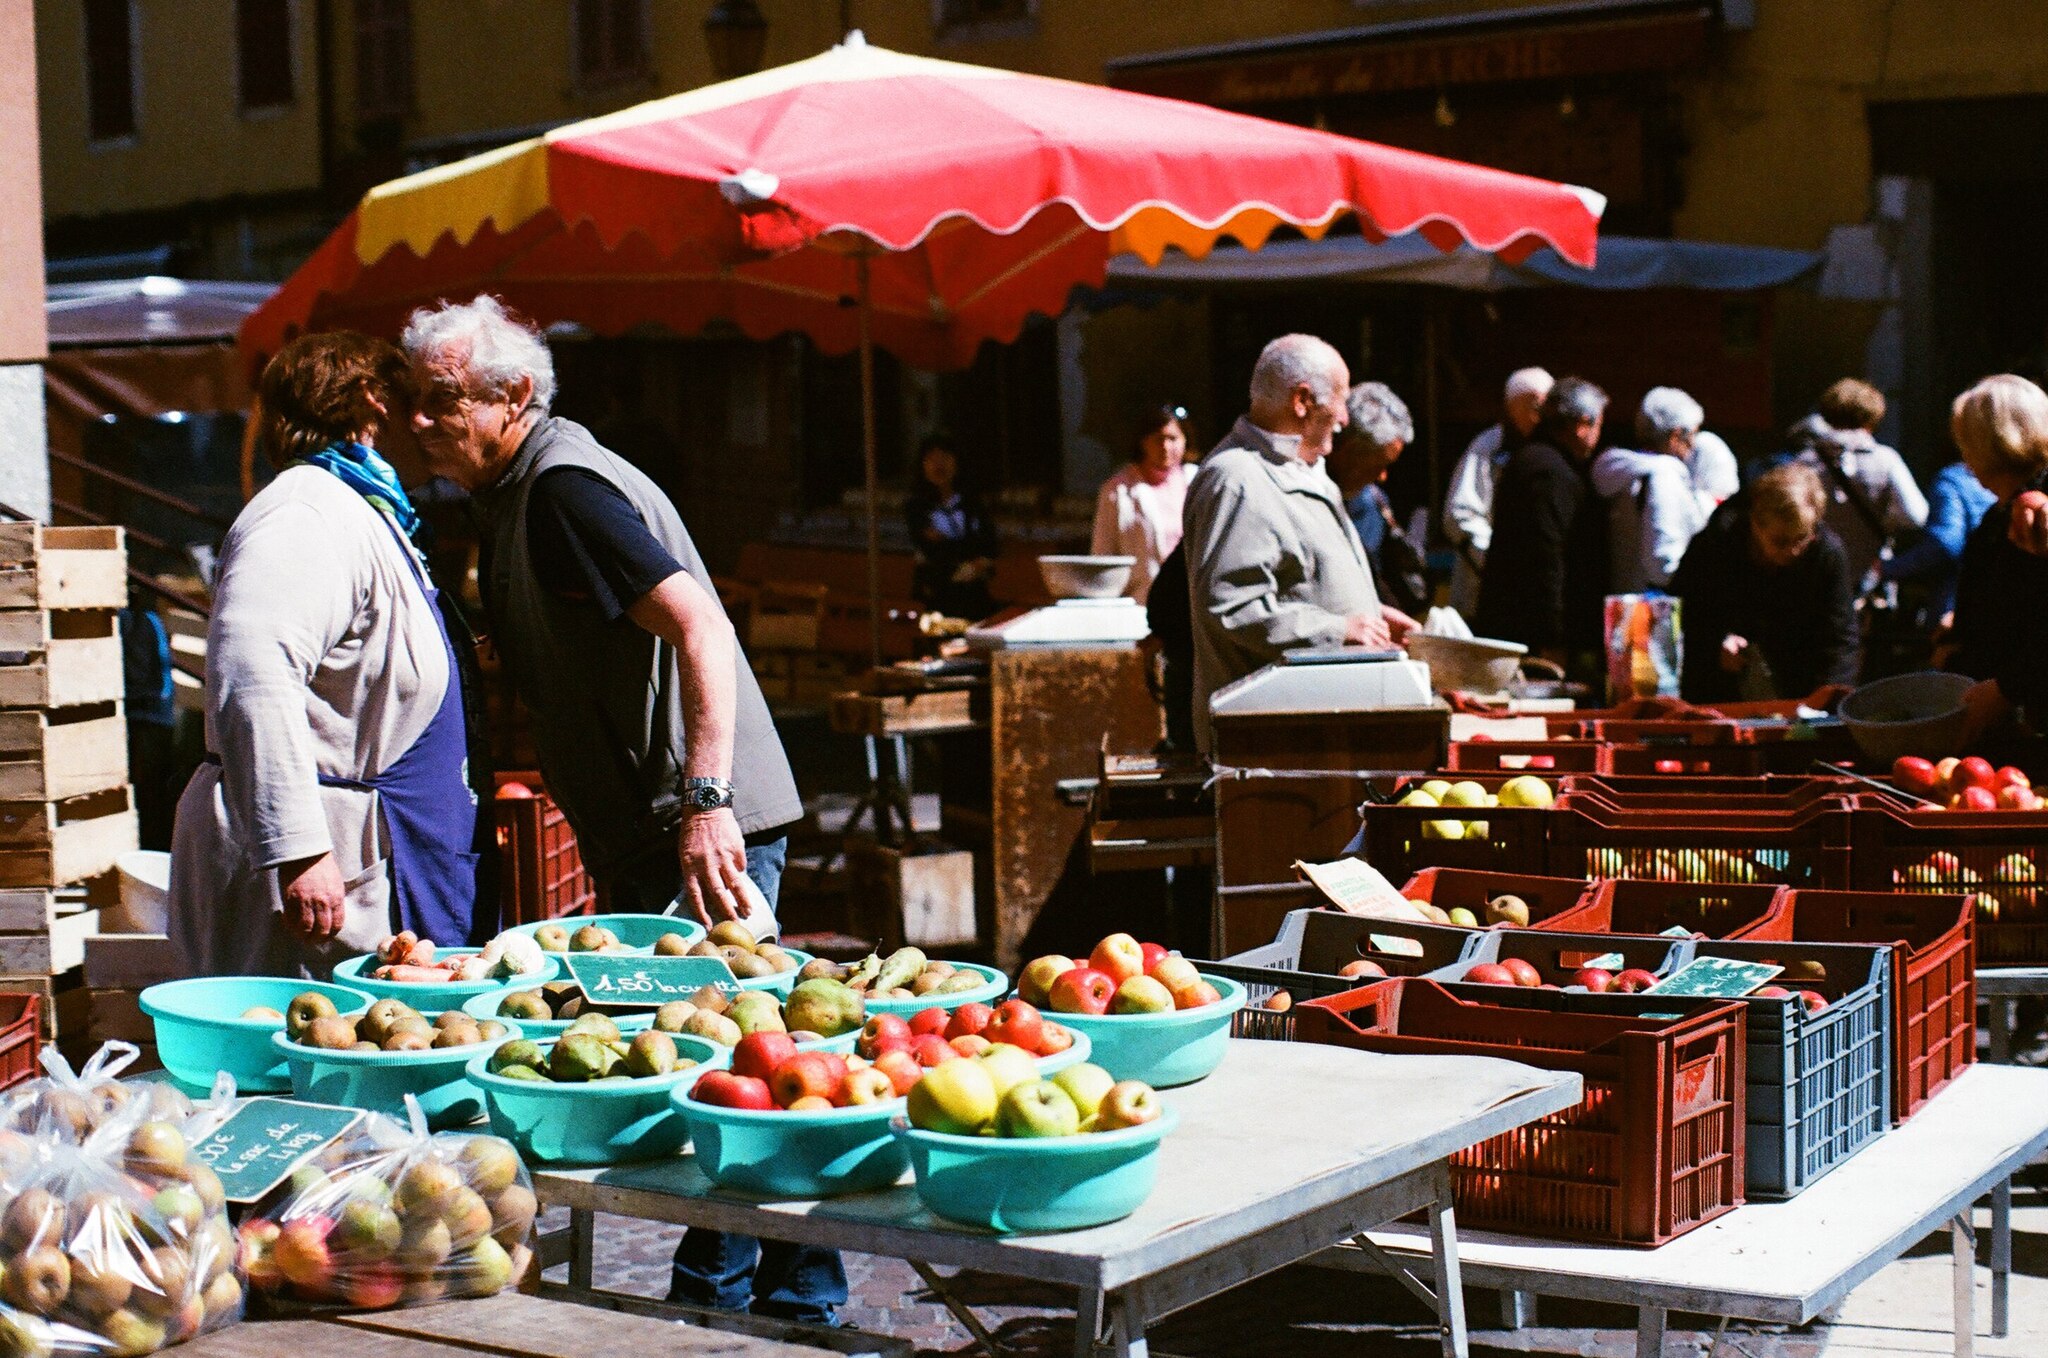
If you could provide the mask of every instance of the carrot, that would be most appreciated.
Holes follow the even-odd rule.
[[[374,979],[405,983],[445,983],[453,979],[453,972],[447,968],[399,964],[380,967],[372,973]]]

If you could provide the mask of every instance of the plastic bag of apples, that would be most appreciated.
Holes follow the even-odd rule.
[[[515,1285],[533,1259],[529,1241],[538,1204],[529,1175],[510,1143],[486,1134],[430,1133],[416,1100],[407,1095],[408,1122],[373,1113],[299,1169],[277,1194],[241,1223],[241,1257],[251,1291],[268,1302],[375,1309],[494,1295]]]
[[[56,1061],[44,1088],[12,1102],[0,1140],[0,1263],[0,1352],[31,1358],[146,1354],[236,1322],[244,1311],[244,1295],[236,1273],[237,1247],[218,1176],[189,1156],[190,1100],[157,1095],[158,1085],[131,1085],[118,1097],[108,1091],[124,1053],[102,1050],[83,1077]],[[232,1101],[231,1085],[215,1102]]]
[[[76,1070],[54,1047],[46,1047],[37,1055],[47,1074],[9,1089],[0,1112],[0,1130],[27,1135],[53,1135],[79,1146],[108,1120],[136,1115],[138,1106],[151,1116],[183,1127],[200,1106],[176,1087],[164,1081],[123,1081],[118,1076],[141,1054],[135,1044],[108,1041]],[[226,1083],[216,1087],[213,1103],[225,1107],[231,1103],[234,1091],[231,1077],[222,1076]]]

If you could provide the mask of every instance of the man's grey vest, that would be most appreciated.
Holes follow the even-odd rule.
[[[539,585],[533,570],[527,536],[527,507],[532,485],[547,470],[572,466],[594,473],[621,491],[668,553],[715,598],[713,582],[674,506],[647,476],[597,443],[585,428],[569,420],[545,416],[527,437],[501,481],[476,496],[493,554],[483,591],[493,640],[514,689],[533,715],[533,737],[548,791],[564,809],[594,876],[670,837],[680,818],[679,788],[685,750],[683,679],[675,649],[624,617],[608,623],[598,608],[560,599]],[[757,681],[742,654],[738,659],[733,770],[735,811],[743,834],[780,826],[801,818],[802,807],[788,762]]]

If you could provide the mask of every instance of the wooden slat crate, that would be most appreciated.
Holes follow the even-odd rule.
[[[109,871],[120,855],[138,847],[138,826],[130,788],[124,787],[53,802],[0,802],[0,887],[61,886]]]
[[[0,610],[0,653],[43,654],[69,643],[118,637],[118,620],[115,612],[108,610],[57,611],[35,609]]]
[[[99,930],[99,914],[94,909],[60,917],[46,931],[0,934],[0,972],[16,974],[48,974],[65,972],[80,966],[85,958],[85,940]]]
[[[0,889],[0,933],[46,932],[64,918],[118,901],[118,886],[96,878],[92,883],[62,888],[33,887]]]
[[[84,939],[84,982],[94,989],[141,989],[181,975],[171,943],[165,935],[157,934],[100,933]]]
[[[0,800],[51,801],[119,787],[128,782],[126,727],[120,703],[103,703],[49,711],[0,711]]]
[[[119,527],[52,527],[30,522],[0,524],[0,609],[119,609],[128,602],[124,530]]]
[[[154,1023],[139,1005],[140,990],[121,988],[88,988],[76,993],[85,996],[86,1026],[95,1045],[112,1040],[139,1043],[155,1043]]]
[[[108,620],[102,633],[52,639],[43,651],[0,665],[0,708],[62,708],[119,701],[125,696],[121,643],[112,626],[112,614],[87,613],[61,616]]]

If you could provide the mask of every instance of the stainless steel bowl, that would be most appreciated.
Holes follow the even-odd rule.
[[[1037,559],[1041,577],[1047,591],[1056,599],[1083,598],[1114,598],[1124,595],[1137,559],[1127,555],[1105,556],[1083,555],[1041,555]]]

